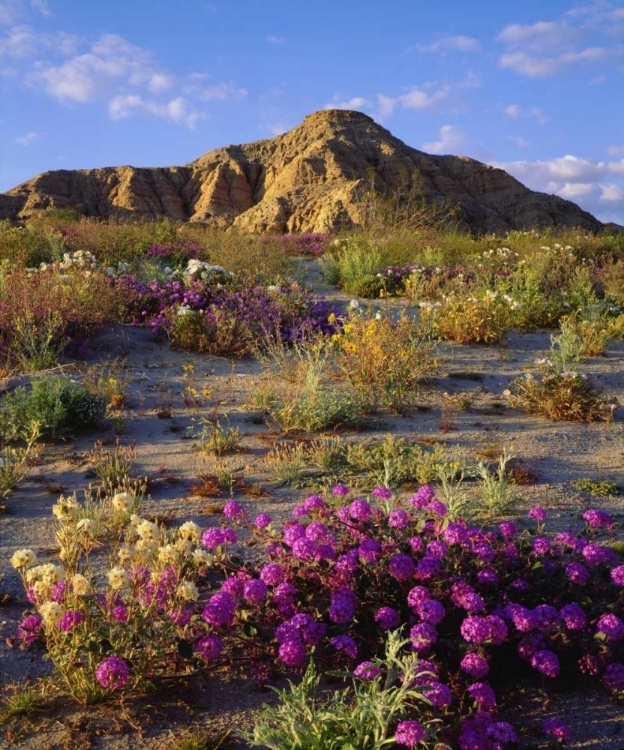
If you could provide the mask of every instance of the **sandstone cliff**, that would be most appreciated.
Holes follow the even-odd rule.
[[[361,206],[358,200],[374,175],[376,189],[391,192],[416,180],[426,200],[458,207],[457,219],[477,231],[501,233],[513,229],[577,226],[594,231],[602,228],[602,223],[576,205],[558,197],[531,191],[504,171],[465,157],[430,155],[409,147],[363,113],[340,110],[323,110],[306,117],[303,123],[285,134],[250,144],[216,149],[185,166],[164,168],[135,168],[128,166],[87,170],[61,170],[44,173],[0,196],[0,218],[24,219],[48,208],[74,207],[88,216],[118,218],[136,217],[199,221],[223,227],[233,226],[245,232],[329,232],[361,222]]]

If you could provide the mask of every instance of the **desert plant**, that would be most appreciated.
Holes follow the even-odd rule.
[[[543,415],[555,421],[559,420],[581,422],[595,421],[601,418],[609,419],[613,411],[599,390],[577,371],[556,371],[551,362],[544,362],[538,365],[536,374],[528,372],[513,381],[510,388],[503,392],[510,406],[532,413]]]
[[[253,746],[281,750],[296,748],[303,750],[377,750],[398,745],[411,747],[436,741],[436,721],[420,722],[419,704],[430,705],[422,686],[426,682],[425,669],[419,666],[417,654],[404,651],[409,641],[401,639],[401,633],[396,631],[388,634],[385,658],[374,659],[367,668],[355,673],[331,673],[337,676],[351,679],[351,687],[330,692],[320,692],[321,677],[311,661],[299,685],[289,681],[289,689],[278,690],[279,702],[276,707],[265,705],[257,719],[253,731],[243,735]],[[436,744],[441,749],[449,746]]]
[[[33,379],[31,391],[22,386],[7,394],[0,404],[0,434],[6,441],[14,441],[33,424],[37,424],[42,438],[63,439],[75,431],[98,425],[105,416],[107,402],[101,397],[90,393],[82,384],[74,382],[69,377],[61,377],[39,378]]]
[[[514,500],[512,488],[507,470],[507,465],[514,457],[503,450],[494,472],[481,460],[475,468],[475,473],[480,482],[478,491],[479,507],[475,509],[474,515],[482,519],[490,519],[503,514],[508,511]]]
[[[237,450],[241,439],[241,433],[239,428],[232,427],[228,416],[213,420],[203,417],[200,418],[201,429],[195,436],[198,440],[201,447],[205,452],[220,456],[225,453]]]
[[[596,496],[605,498],[624,494],[624,487],[619,483],[609,480],[602,480],[590,478],[583,478],[571,481],[571,483],[576,489],[586,492]]]
[[[34,421],[21,436],[25,443],[24,447],[14,448],[7,446],[0,450],[0,512],[4,511],[4,503],[12,491],[29,472],[33,461],[39,452],[39,447],[35,444],[40,435],[39,425]]]
[[[306,449],[304,445],[300,443],[292,445],[285,443],[279,443],[266,454],[265,460],[270,469],[275,481],[290,484],[295,484],[305,475],[308,464],[308,459]]]
[[[334,240],[330,243],[328,252],[320,258],[320,265],[326,280],[331,284],[338,285],[350,294],[357,294],[358,285],[376,274],[386,263],[386,259],[380,249],[363,240],[352,237],[345,237]]]
[[[100,480],[105,491],[113,493],[119,488],[131,484],[135,481],[131,477],[132,470],[136,460],[135,442],[125,448],[117,438],[114,449],[110,450],[106,449],[102,441],[95,442],[92,450],[85,455],[90,462],[93,470]]]
[[[478,296],[468,296],[464,294],[451,294],[441,303],[420,303],[422,321],[429,324],[441,339],[463,344],[473,343],[494,344],[502,342],[507,328],[511,325],[513,310],[518,303],[510,297],[486,289],[484,293]]]
[[[415,404],[419,382],[436,369],[434,354],[436,346],[429,327],[403,314],[395,321],[390,315],[375,315],[361,314],[357,307],[339,333],[334,336],[336,351],[336,364],[341,376],[353,388],[360,410],[371,413],[383,407],[399,412]]]

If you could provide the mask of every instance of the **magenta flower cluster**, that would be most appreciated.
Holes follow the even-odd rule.
[[[517,740],[514,728],[495,719],[505,696],[505,677],[515,670],[532,673],[536,679],[558,680],[563,664],[599,678],[610,692],[624,691],[624,565],[615,552],[600,543],[599,534],[609,533],[613,524],[604,515],[586,514],[586,529],[548,536],[544,532],[547,511],[536,507],[527,514],[538,530],[518,531],[518,525],[508,521],[491,531],[448,519],[446,508],[427,485],[403,502],[395,500],[386,488],[378,488],[368,497],[352,497],[345,485],[337,485],[327,502],[317,495],[309,496],[293,510],[292,517],[279,532],[266,513],[250,522],[242,506],[228,502],[225,515],[230,526],[247,528],[266,545],[267,562],[258,568],[247,564],[229,577],[204,608],[204,620],[226,641],[229,634],[253,628],[252,671],[261,672],[259,665],[303,669],[309,657],[317,655],[348,667],[361,679],[376,679],[382,669],[372,660],[382,652],[386,632],[402,627],[426,671],[416,679],[429,703],[422,716],[443,719],[451,746],[468,749],[506,747]],[[396,743],[410,748],[420,743],[420,724],[407,721],[396,726]],[[568,730],[562,722],[554,719],[543,728],[551,738],[565,739]],[[212,546],[219,531],[233,533],[231,529],[212,529],[204,535],[204,546]]]

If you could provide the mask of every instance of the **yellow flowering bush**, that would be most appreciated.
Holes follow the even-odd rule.
[[[509,296],[487,290],[481,296],[466,296],[458,294],[450,294],[440,303],[420,303],[421,314],[423,322],[430,325],[442,340],[465,344],[471,343],[494,344],[503,342],[506,328],[513,324],[513,315],[519,304]]]
[[[361,312],[356,307],[340,332],[333,337],[337,353],[336,362],[340,375],[353,387],[360,410],[371,413],[381,408],[388,408],[400,412],[414,404],[418,391],[418,382],[436,369],[436,362],[433,356],[436,344],[432,337],[429,326],[416,321],[403,312],[395,321],[391,316],[379,313],[374,316]]]

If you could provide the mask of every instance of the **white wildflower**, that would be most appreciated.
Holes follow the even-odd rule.
[[[110,586],[115,590],[125,588],[129,586],[129,580],[127,572],[123,568],[115,567],[108,571],[107,578]]]
[[[42,604],[39,608],[39,612],[45,623],[56,625],[62,618],[64,614],[64,610],[58,603],[49,601]]]
[[[199,592],[195,583],[190,581],[186,581],[179,585],[176,593],[178,598],[184,601],[196,601],[199,596]]]
[[[121,492],[114,495],[111,501],[114,510],[120,513],[127,513],[131,509],[133,501],[132,497],[126,492]]]
[[[37,559],[36,553],[30,549],[21,549],[14,553],[11,559],[11,565],[16,569],[26,569],[32,567],[35,563]]]

